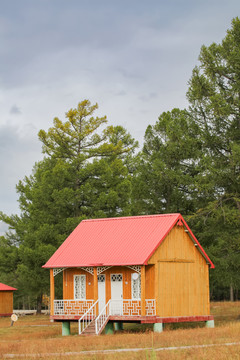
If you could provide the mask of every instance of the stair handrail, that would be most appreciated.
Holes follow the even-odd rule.
[[[111,298],[106,305],[104,307],[98,316],[95,321],[95,331],[96,335],[100,335],[99,334],[103,328],[107,321],[110,315],[110,312]]]
[[[83,333],[83,332],[90,324],[96,317],[96,305],[97,305],[99,300],[97,300],[82,316],[78,321],[79,327],[79,335]]]

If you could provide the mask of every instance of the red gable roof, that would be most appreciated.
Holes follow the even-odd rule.
[[[9,286],[2,283],[0,283],[0,291],[13,291],[18,289]]]
[[[213,268],[213,264],[197,240],[180,214],[162,214],[164,215],[141,216],[137,216],[117,218],[111,218],[88,220],[83,220],[70,235],[47,262],[43,267],[48,268],[75,267],[98,266],[125,265],[139,265],[146,264],[149,259],[169,232],[179,219],[183,222],[193,240],[206,260]]]

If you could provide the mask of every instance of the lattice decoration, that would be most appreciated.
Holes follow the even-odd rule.
[[[128,301],[124,300],[123,303],[123,315],[126,316],[137,316],[141,315],[141,301],[139,300],[134,300]]]
[[[146,316],[155,316],[156,314],[156,308],[155,299],[147,299],[145,300],[146,312]]]
[[[64,268],[55,268],[57,269],[53,269],[53,275],[54,277],[60,273],[64,270],[66,269]]]
[[[86,297],[86,276],[84,275],[75,275],[74,278],[74,289],[75,299],[85,299]]]
[[[98,275],[98,282],[105,282],[105,275]]]
[[[123,280],[122,275],[123,274],[111,274],[111,281],[114,282],[121,282]]]
[[[131,266],[126,266],[129,268],[140,274],[141,274],[141,266],[139,265],[133,265]]]
[[[97,267],[97,275],[99,275],[103,272],[112,267],[113,266],[100,266],[102,267]]]
[[[93,267],[80,267],[80,269],[82,269],[87,272],[91,274],[92,276],[94,273]]]
[[[73,300],[54,300],[54,315],[82,315],[93,305],[94,301],[92,300],[85,300],[81,301]]]
[[[132,275],[132,299],[141,299],[141,278],[139,275],[137,279],[134,279]]]

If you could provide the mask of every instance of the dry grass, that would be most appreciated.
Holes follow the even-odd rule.
[[[122,359],[126,360],[131,359],[167,359],[216,359],[220,360],[225,359],[240,359],[240,346],[236,345],[232,346],[221,346],[220,344],[240,341],[240,321],[238,321],[240,313],[240,302],[231,303],[227,302],[223,303],[213,303],[211,312],[215,317],[216,329],[208,329],[204,327],[198,327],[192,328],[184,324],[180,328],[173,330],[174,326],[170,325],[166,327],[163,333],[158,334],[152,332],[151,328],[146,328],[134,326],[125,326],[123,332],[112,335],[105,335],[89,337],[80,337],[76,335],[65,337],[61,337],[61,323],[50,323],[48,316],[30,316],[20,317],[18,321],[11,327],[11,322],[9,318],[0,318],[0,359],[6,354],[39,354],[38,359],[47,359],[51,360],[60,359]],[[157,351],[147,350],[140,352],[131,352],[104,354],[90,354],[65,356],[66,352],[74,352],[78,353],[84,351],[129,348],[140,348],[156,349],[164,347],[185,346],[197,345],[200,344],[219,344],[219,346],[200,348],[191,348],[167,351]],[[71,327],[72,334],[77,332],[77,327],[75,323]],[[47,353],[59,353],[63,356],[46,356]]]

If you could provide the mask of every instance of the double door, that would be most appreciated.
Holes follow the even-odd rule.
[[[111,287],[111,299],[113,300],[112,305],[112,314],[122,314],[122,310],[123,288],[123,278],[122,274],[118,273],[115,273],[110,275]],[[106,278],[104,274],[100,274],[99,276],[98,274],[98,287],[99,309],[99,313],[102,311],[106,303]]]

